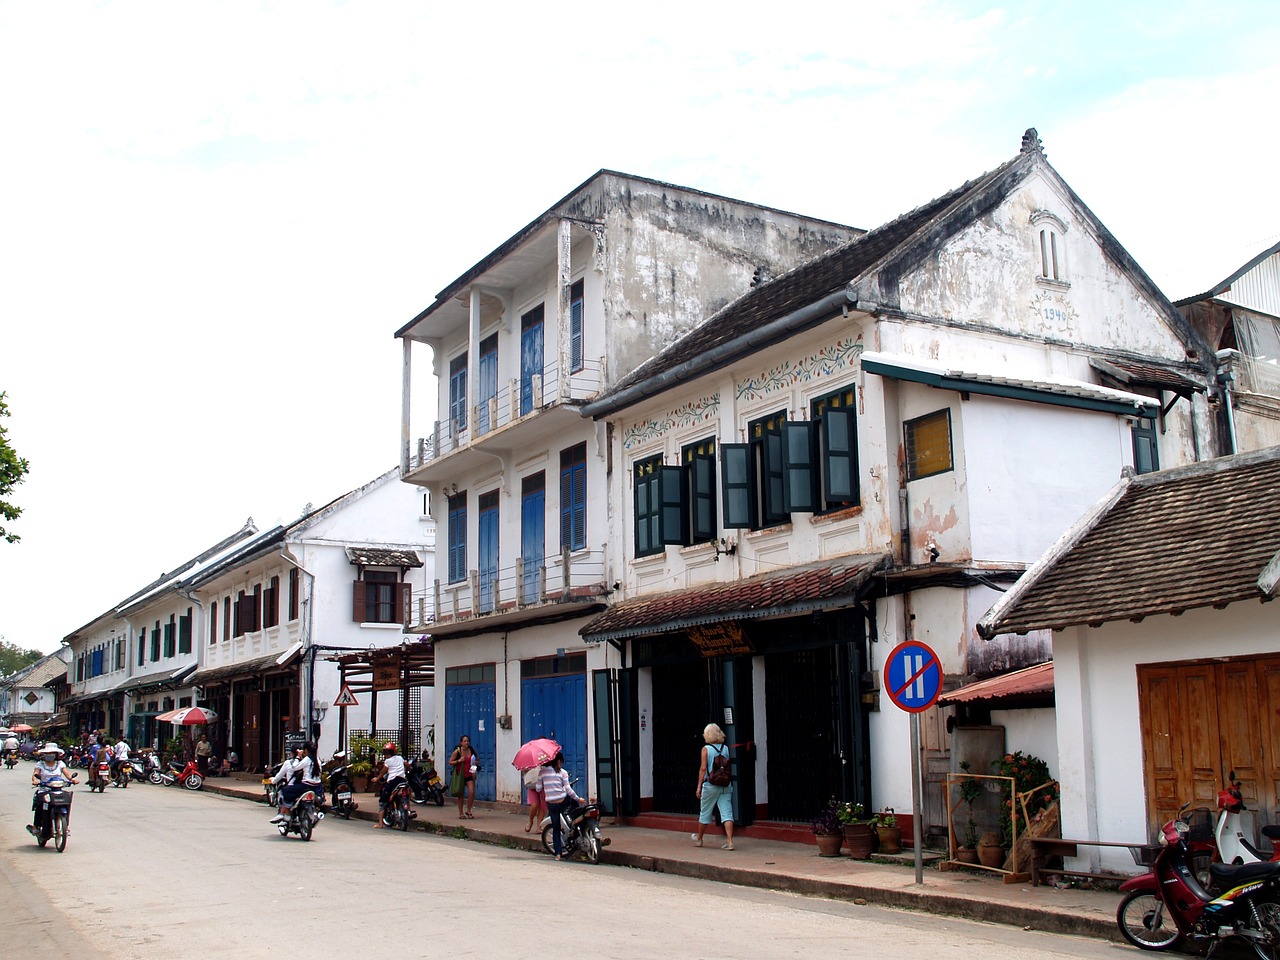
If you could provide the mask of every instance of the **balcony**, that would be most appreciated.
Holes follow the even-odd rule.
[[[1275,398],[1280,398],[1280,363],[1275,359],[1259,359],[1234,350],[1224,350],[1219,352],[1218,356],[1223,368],[1231,374],[1234,380],[1233,389],[1239,394],[1247,394]]]
[[[432,598],[418,598],[406,621],[406,630],[438,637],[504,630],[583,615],[603,608],[608,592],[605,551],[568,551],[528,566],[522,559],[491,573],[471,570],[465,580],[453,584],[435,580]]]
[[[419,438],[410,459],[405,481],[421,485],[464,474],[472,469],[491,465],[494,456],[503,457],[516,449],[525,450],[557,436],[569,425],[583,423],[577,406],[597,395],[603,385],[604,361],[585,362],[583,369],[561,382],[557,363],[546,366],[542,375],[532,377],[528,390],[522,390],[521,380],[509,380],[488,400],[470,409],[466,428],[458,431],[450,420],[435,421],[431,436]]]

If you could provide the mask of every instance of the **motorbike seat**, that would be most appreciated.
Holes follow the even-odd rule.
[[[1280,877],[1280,862],[1264,861],[1239,865],[1216,863],[1210,864],[1210,875],[1221,885],[1226,884],[1237,885],[1271,878]]]
[[[1266,825],[1261,828],[1261,834],[1268,839],[1275,841],[1276,840],[1280,840],[1280,825]]]

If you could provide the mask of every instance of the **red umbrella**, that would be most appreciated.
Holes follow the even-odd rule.
[[[561,751],[560,745],[550,738],[537,738],[526,743],[519,748],[512,762],[513,766],[523,772],[550,762],[555,755]]]
[[[10,729],[14,732],[31,732],[34,728],[29,725],[19,723],[11,726]]]
[[[168,722],[175,725],[204,725],[217,720],[218,716],[212,709],[200,707],[185,707],[163,713],[157,716],[157,720]]]

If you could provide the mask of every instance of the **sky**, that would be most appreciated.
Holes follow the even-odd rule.
[[[1037,127],[1050,162],[1170,298],[1198,294],[1280,238],[1276,96],[1280,88],[1280,8],[1272,2],[976,3],[923,0],[762,3],[529,4],[20,2],[0,2],[0,390],[8,395],[8,438],[31,472],[8,498],[25,512],[7,527],[23,539],[0,547],[0,638],[42,651],[253,518],[261,530],[341,495],[398,463],[402,351],[393,334],[460,274],[601,167],[870,229],[1008,160],[1028,127]],[[435,416],[425,383],[415,376],[415,434]]]

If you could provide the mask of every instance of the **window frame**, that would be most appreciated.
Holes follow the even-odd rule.
[[[1140,474],[1160,471],[1160,465],[1158,439],[1159,432],[1156,417],[1135,417],[1131,424],[1131,431],[1134,471]],[[1145,447],[1150,461],[1144,465],[1142,452]]]
[[[904,463],[907,483],[953,471],[955,467],[954,452],[954,442],[950,407],[944,407],[924,415],[903,421]],[[922,471],[917,467],[922,457],[913,455],[913,449],[919,445],[914,440],[914,428],[925,425],[930,421],[940,419],[945,420],[946,458],[945,465]]]
[[[858,447],[858,431],[856,407],[856,387],[851,384],[843,388],[813,399],[810,403],[811,419],[817,422],[817,450],[819,463],[815,472],[818,483],[817,515],[861,506]],[[833,476],[836,472],[835,463],[841,463],[848,480],[847,495],[844,487],[836,490]],[[836,448],[835,440],[843,441],[845,449]]]
[[[716,482],[716,460],[718,445],[716,437],[712,436],[681,446],[681,466],[685,473],[684,483],[688,500],[685,518],[685,543],[692,545],[714,541],[718,536]],[[705,514],[707,525],[700,525],[700,514]]]
[[[635,460],[632,466],[633,492],[633,533],[634,557],[641,558],[662,553],[665,548],[662,535],[662,520],[660,486],[663,455],[659,453]]]

